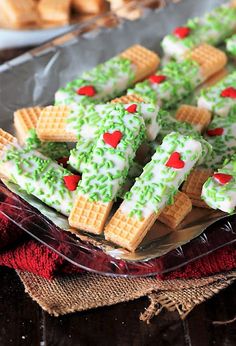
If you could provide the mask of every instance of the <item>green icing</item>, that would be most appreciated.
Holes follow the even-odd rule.
[[[213,45],[217,45],[223,42],[225,38],[233,34],[236,27],[236,9],[228,6],[223,5],[214,9],[209,13],[205,14],[202,18],[195,18],[188,20],[184,26],[188,26],[191,30],[190,34],[186,37],[181,39],[174,35],[175,34],[168,35],[164,38],[161,44],[165,52],[168,52],[168,47],[170,41],[177,43],[179,42],[182,46],[190,50],[202,43],[207,43]],[[178,57],[182,52],[178,52],[177,49],[173,56]]]
[[[212,87],[204,89],[202,89],[200,95],[198,99],[198,106],[205,106],[205,102],[207,102],[208,106],[207,108],[216,114],[226,116],[233,116],[236,112],[236,104],[235,99],[230,98],[221,96],[221,92],[225,89],[229,87],[235,87],[236,85],[236,71],[227,76],[221,81]]]
[[[217,173],[228,174],[232,176],[231,180],[225,184],[223,184],[218,181],[213,177],[208,178],[208,180],[204,183],[202,191],[202,198],[208,205],[214,209],[219,209],[224,211],[230,213],[234,212],[236,200],[235,201],[236,187],[236,156],[234,155],[223,163],[223,167],[218,169]]]
[[[4,152],[4,155],[0,161],[0,170],[10,170],[11,173],[8,178],[19,185],[21,189],[25,191],[29,194],[32,194],[39,199],[63,214],[69,215],[73,204],[73,193],[67,189],[64,183],[63,177],[67,175],[71,175],[71,172],[65,169],[61,166],[57,164],[51,159],[44,156],[35,150],[31,151],[27,148],[23,148],[12,146]]]
[[[154,84],[147,80],[136,84],[134,88],[128,90],[128,94],[135,94],[140,96],[144,98],[146,102],[151,102],[160,105],[163,109],[167,109],[175,105],[179,101],[183,98],[190,94],[201,82],[200,78],[199,67],[197,63],[193,61],[189,60],[185,60],[179,63],[172,61],[165,65],[162,70],[157,71],[157,75],[163,75],[167,77],[165,81],[159,84]]]
[[[208,128],[208,130],[219,128],[223,128],[223,134],[218,136],[210,136],[205,133],[205,138],[212,146],[213,150],[211,154],[208,158],[204,163],[204,167],[216,169],[223,165],[225,160],[232,156],[232,154],[236,152],[236,112],[226,117],[222,117],[216,116],[211,123]]]
[[[226,41],[226,48],[227,52],[228,52],[234,57],[236,57],[236,34],[234,35]]]
[[[44,155],[54,160],[56,160],[63,157],[68,157],[69,155],[69,151],[68,147],[66,143],[46,142],[42,142],[38,137],[35,129],[30,129],[32,130],[29,130],[27,138],[25,144],[26,149],[30,151],[31,150],[36,150],[43,154]]]
[[[131,61],[125,58],[117,56],[97,66],[89,71],[82,74],[81,77],[70,82],[63,88],[59,89],[55,96],[55,104],[65,104],[80,103],[84,105],[96,104],[107,101],[113,98],[119,96],[123,92],[133,83],[135,76]],[[79,95],[76,92],[79,88],[88,85],[92,85],[96,90],[95,96],[91,97]]]
[[[154,212],[158,212],[169,203],[173,203],[173,198],[180,185],[186,178],[190,171],[190,169],[186,170],[180,169],[174,169],[165,165],[172,153],[176,151],[181,154],[181,160],[186,161],[192,160],[192,166],[197,162],[201,154],[201,147],[198,146],[198,148],[194,145],[191,150],[189,146],[193,139],[191,136],[184,136],[179,133],[173,132],[164,138],[162,145],[158,146],[154,155],[153,156],[151,161],[144,167],[143,172],[139,178],[137,178],[135,183],[129,192],[126,193],[124,202],[121,207],[123,211],[129,210],[129,216],[132,217],[135,215],[140,219],[145,216],[145,209],[150,211],[150,213]]]
[[[101,127],[99,136],[90,156],[90,160],[84,169],[82,179],[78,185],[77,192],[88,196],[90,201],[110,202],[116,198],[119,190],[123,187],[131,165],[132,165],[136,151],[145,137],[145,128],[143,120],[139,115],[129,113],[124,109],[124,105],[116,104],[115,110],[107,115]],[[103,137],[103,133],[112,133],[119,130],[122,134],[122,138],[116,148],[114,148],[104,142]]]

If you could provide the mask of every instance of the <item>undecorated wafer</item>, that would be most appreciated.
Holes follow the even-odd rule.
[[[192,125],[197,131],[202,132],[206,129],[209,124],[211,120],[211,112],[206,109],[188,105],[181,105],[178,109],[176,113],[175,118],[179,121],[188,123]]]
[[[206,44],[202,44],[196,48],[188,54],[188,57],[198,63],[200,67],[201,73],[205,80],[219,71],[225,66],[227,62],[227,58],[226,54],[222,51],[210,45]]]
[[[44,141],[67,142],[77,142],[77,136],[73,133],[66,130],[67,122],[68,117],[71,111],[69,106],[49,106],[44,108],[40,115],[37,125],[36,131],[38,136],[40,140]]]
[[[199,168],[195,168],[191,173],[183,185],[181,190],[191,199],[193,205],[198,207],[205,208],[209,208],[206,203],[202,200],[201,196],[202,190],[203,185],[209,177],[213,175],[213,170],[209,169]]]
[[[175,196],[174,199],[174,203],[171,205],[166,206],[158,218],[159,222],[160,221],[169,227],[173,229],[177,228],[187,215],[191,212],[192,208],[192,203],[189,197],[184,193],[179,191]]]
[[[18,110],[14,112],[14,125],[17,132],[17,135],[19,139],[20,143],[24,143],[27,138],[29,131],[36,128],[39,117],[42,110],[42,108],[40,107],[30,107],[28,108],[23,108]]]

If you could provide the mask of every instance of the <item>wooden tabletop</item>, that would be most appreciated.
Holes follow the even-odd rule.
[[[139,321],[139,315],[148,305],[148,299],[144,298],[131,302],[119,304],[109,307],[92,310],[86,312],[70,314],[59,318],[52,317],[41,309],[24,291],[23,286],[14,270],[0,267],[0,346],[21,345],[28,346],[100,346],[131,346],[153,346],[226,346],[236,346],[236,322],[219,324],[215,321],[228,321],[234,318],[236,314],[236,283],[232,285],[213,298],[194,309],[185,321],[181,321],[177,313],[171,313],[164,311],[148,325],[143,322]],[[14,57],[24,50],[9,50],[0,53],[0,63]]]
[[[0,267],[0,346],[20,345],[29,346],[100,346],[146,346],[150,345],[161,346],[236,346],[236,322],[225,324],[216,324],[216,321],[224,321],[232,319],[236,313],[236,283],[223,291],[205,303],[200,305],[193,310],[184,322],[180,320],[177,313],[171,313],[164,311],[149,324],[139,321],[139,315],[148,304],[148,299],[144,298],[131,302],[119,304],[109,307],[71,314],[56,318],[43,311],[24,291],[23,286],[14,270]]]

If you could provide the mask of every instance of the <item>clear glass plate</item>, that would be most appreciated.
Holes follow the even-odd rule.
[[[8,190],[2,183],[0,186],[0,213],[3,214],[23,230],[42,243],[47,246],[73,264],[88,271],[111,276],[124,276],[128,277],[147,276],[166,273],[178,269],[191,262],[207,255],[227,245],[235,244],[236,240],[236,216],[234,215],[223,218],[210,226],[201,235],[190,242],[173,250],[162,256],[148,261],[136,262],[125,261],[114,258],[106,254],[99,248],[87,241],[83,241],[72,234],[61,229],[54,224],[46,217],[18,196]]]

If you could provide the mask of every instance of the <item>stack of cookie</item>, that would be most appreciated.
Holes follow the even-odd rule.
[[[160,59],[155,53],[139,45],[135,45],[109,60],[82,74],[57,91],[55,95],[55,104],[44,108],[38,107],[25,108],[14,113],[14,122],[18,135],[18,140],[2,130],[0,134],[0,174],[61,213],[67,216],[71,227],[84,230],[92,234],[99,234],[120,247],[135,251],[151,228],[157,220],[175,230],[191,211],[193,206],[204,208],[217,208],[230,213],[235,209],[236,173],[235,155],[236,149],[236,72],[226,73],[227,56],[224,52],[207,43],[200,43],[194,38],[194,45],[177,61],[172,59],[158,70]],[[205,26],[210,25],[206,18],[221,18],[222,12],[227,15],[228,35],[233,25],[236,30],[236,9],[232,6],[223,6],[204,18]],[[204,87],[193,103],[185,102],[187,97],[200,86]],[[174,47],[180,47],[180,53],[185,44],[175,45],[170,39],[165,41],[165,45],[169,44],[168,53]],[[221,42],[227,33],[217,33],[217,43]],[[178,35],[184,31],[177,29]]]
[[[16,29],[31,28],[39,27],[44,28],[69,24],[75,14],[84,15],[96,15],[103,12],[108,8],[105,0],[29,0],[0,0],[0,26]]]

